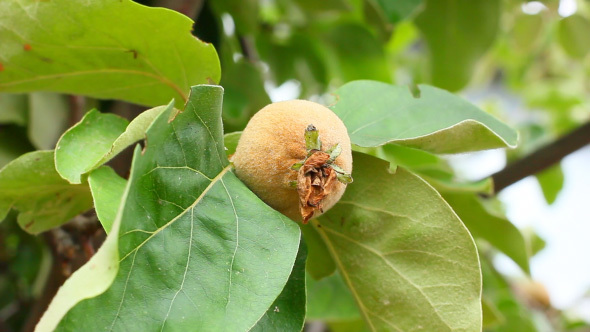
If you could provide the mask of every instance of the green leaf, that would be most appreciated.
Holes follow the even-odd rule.
[[[343,197],[336,206],[318,219],[321,228],[317,229],[327,245],[343,277],[350,288],[370,329],[374,331],[392,330],[407,331],[420,328],[426,331],[481,331],[481,277],[475,244],[464,225],[435,190],[418,177],[400,168],[393,174],[388,173],[388,163],[363,154],[355,153],[354,183],[350,185]]]
[[[560,20],[558,27],[558,33],[559,41],[564,50],[572,57],[577,58],[582,58],[586,56],[590,50],[590,35],[586,32],[590,31],[590,21],[584,17],[578,14],[574,14]]]
[[[0,29],[0,61],[3,69],[0,73],[0,91],[19,92],[42,90],[79,94],[106,99],[120,99],[144,105],[153,106],[165,104],[175,97],[179,108],[185,102],[191,85],[213,81],[218,83],[220,76],[219,61],[213,45],[201,42],[191,35],[192,21],[179,13],[161,8],[150,8],[128,0],[76,1],[56,0],[39,2],[30,0],[0,2],[0,19],[3,23]]]
[[[221,83],[225,90],[223,111],[224,127],[225,132],[229,132],[243,130],[251,117],[259,110],[263,107],[271,103],[264,87],[264,80],[260,71],[255,65],[250,62],[244,61],[239,61],[225,70]]]
[[[330,255],[325,243],[312,224],[300,224],[300,228],[302,232],[307,245],[308,250],[306,266],[307,271],[314,279],[319,280],[332,274],[333,274],[336,268],[334,261]]]
[[[562,169],[560,165],[558,164],[538,173],[535,175],[540,185],[545,199],[548,204],[552,204],[556,199],[564,184],[564,174]]]
[[[306,314],[306,279],[305,275],[306,257],[307,250],[303,238],[300,243],[296,261],[288,281],[278,298],[273,303],[264,315],[250,331],[301,331],[304,325]]]
[[[104,166],[89,174],[88,181],[92,195],[97,216],[108,235],[116,218],[116,214],[126,187],[126,180],[118,176],[112,168]]]
[[[193,88],[185,110],[171,119],[174,110],[170,109],[158,116],[148,130],[146,147],[142,150],[136,146],[130,179],[117,218],[107,239],[118,239],[118,258],[114,257],[120,264],[116,277],[106,292],[94,298],[79,302],[61,321],[57,330],[102,330],[106,328],[116,331],[163,329],[184,331],[189,330],[242,331],[254,326],[282,291],[293,267],[299,246],[300,233],[296,224],[259,200],[233,173],[224,152],[221,119],[222,87],[201,85]],[[95,279],[96,284],[110,284],[110,279]],[[137,313],[150,319],[137,319]],[[54,319],[59,321],[65,309]],[[120,232],[115,228],[120,219]]]
[[[154,119],[165,110],[174,107],[171,102],[167,107],[163,106],[154,108],[143,112],[130,123],[125,119],[113,114],[104,113],[94,110],[89,111],[80,122],[66,131],[57,144],[55,162],[57,170],[63,178],[73,183],[81,183],[83,174],[87,173],[103,164],[132,144],[145,137],[145,132]]]
[[[342,119],[348,130],[352,143],[365,147],[372,147],[390,143],[412,147],[436,153],[455,153],[502,147],[514,147],[517,142],[517,133],[511,128],[467,101],[446,91],[426,85],[419,85],[420,96],[415,98],[407,87],[371,81],[355,81],[342,86],[336,91],[337,103],[330,108]]]
[[[424,35],[430,51],[432,83],[436,86],[453,91],[463,88],[469,81],[472,76],[474,68],[478,60],[494,42],[499,24],[501,0],[476,1],[468,0],[425,0],[425,10],[416,18],[415,22]]]
[[[327,322],[349,321],[362,319],[354,298],[350,290],[339,273],[337,272],[321,280],[317,281],[309,275],[307,279],[307,320],[319,320]]]
[[[62,179],[55,170],[53,161],[54,155],[53,151],[35,151],[26,154],[13,161],[0,170],[0,221],[4,218],[11,208],[19,210],[18,221],[19,225],[26,231],[33,234],[37,234],[63,224],[78,214],[92,208],[92,199],[87,185],[72,185]]]
[[[502,323],[489,330],[496,332],[511,332],[515,331],[522,332],[538,332],[533,321],[533,313],[529,310],[525,304],[519,302],[513,293],[511,287],[501,274],[496,271],[488,259],[482,257],[481,262],[483,281],[483,293],[485,298],[493,304],[503,318]]]
[[[524,237],[517,227],[504,217],[496,213],[485,205],[481,198],[472,193],[453,193],[447,192],[442,195],[449,204],[450,204],[474,237],[483,239],[512,259],[518,265],[522,268],[525,273],[530,274],[530,269],[529,264],[530,250]]]
[[[423,1],[424,0],[400,0],[396,1],[380,0],[371,0],[376,3],[383,12],[387,18],[389,22],[395,24],[401,21],[409,16],[413,13],[419,8]]]
[[[327,61],[333,72],[341,78],[342,82],[363,79],[370,79],[385,82],[391,82],[392,72],[386,59],[382,44],[373,34],[362,25],[349,23],[337,25],[323,35],[323,39],[331,52],[332,58]]]
[[[66,96],[54,93],[46,92],[35,92],[28,95],[29,105],[28,135],[31,142],[37,149],[54,149],[59,138],[63,132],[67,129],[70,113],[70,108]],[[0,74],[0,81],[2,76]]]
[[[27,123],[28,118],[27,114],[28,106],[27,96],[22,94],[0,94],[0,124],[13,123],[24,127]]]
[[[514,17],[514,25],[510,34],[512,40],[511,49],[516,50],[522,53],[526,54],[533,51],[538,45],[542,38],[545,24],[542,14],[532,15],[522,13]]]
[[[237,147],[237,145],[241,136],[242,132],[231,132],[233,133],[225,134],[224,137],[224,145],[226,152],[226,154],[228,157],[234,154]]]

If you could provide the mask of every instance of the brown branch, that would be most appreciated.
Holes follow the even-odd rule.
[[[536,174],[545,169],[557,163],[566,156],[590,143],[590,121],[553,142],[545,146],[525,157],[517,161],[506,166],[505,168],[491,176],[494,183],[494,193],[496,193],[528,176]]]

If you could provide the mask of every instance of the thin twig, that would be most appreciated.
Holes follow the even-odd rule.
[[[553,165],[560,161],[566,156],[590,143],[590,121],[553,142],[545,146],[525,157],[515,162],[508,165],[503,169],[491,176],[494,183],[494,192],[496,193],[528,176],[536,174]]]

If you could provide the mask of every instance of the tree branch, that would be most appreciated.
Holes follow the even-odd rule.
[[[557,163],[566,156],[590,143],[590,121],[557,140],[545,146],[525,157],[517,161],[506,166],[505,168],[491,176],[494,183],[494,193],[496,194],[505,188],[515,183],[528,176],[533,175]]]

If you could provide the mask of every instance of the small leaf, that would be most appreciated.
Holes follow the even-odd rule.
[[[512,259],[518,265],[522,268],[525,273],[530,273],[529,260],[530,254],[530,250],[521,232],[509,221],[505,218],[494,213],[484,205],[481,199],[472,193],[453,193],[447,192],[442,194],[447,202],[451,205],[474,237],[483,239]]]
[[[175,97],[179,108],[185,102],[191,85],[213,81],[218,83],[220,76],[219,61],[213,45],[199,41],[190,33],[193,22],[185,16],[165,8],[151,8],[128,0],[76,1],[56,0],[39,2],[31,0],[0,2],[0,34],[2,38],[0,49],[2,68],[0,75],[0,91],[21,92],[42,90],[78,94],[107,99],[120,99],[144,105],[153,106],[165,104]]]
[[[226,150],[226,155],[229,157],[234,154],[238,144],[242,132],[231,132],[233,133],[225,134],[224,137],[224,146]]]
[[[130,123],[125,119],[113,114],[103,113],[93,110],[87,113],[81,121],[66,131],[57,144],[55,162],[57,170],[63,178],[73,183],[81,183],[83,174],[87,173],[108,161],[131,144],[145,137],[145,132],[154,119],[167,108],[172,108],[172,102],[167,107],[161,106],[143,112]]]
[[[339,143],[337,143],[332,147],[325,152],[330,155],[330,159],[329,159],[328,163],[333,163],[337,157],[341,154],[342,149]]]
[[[560,165],[558,164],[547,169],[535,175],[540,185],[545,199],[548,204],[552,204],[556,199],[564,184],[564,174],[562,169]]]
[[[337,103],[331,107],[347,126],[352,143],[365,147],[374,147],[389,143],[393,143],[425,150],[436,153],[456,153],[503,147],[514,147],[517,142],[517,133],[511,128],[467,101],[446,91],[426,85],[419,85],[421,97],[415,98],[407,87],[393,85],[371,81],[355,81],[342,86],[336,91]]]
[[[126,180],[118,176],[112,168],[105,166],[102,167],[89,173],[88,181],[94,202],[94,205],[98,218],[106,232],[109,233],[116,218],[116,214],[126,187]]]
[[[307,251],[305,243],[302,238],[294,266],[288,281],[278,298],[272,304],[264,315],[250,331],[301,331],[305,322],[306,312],[306,282],[305,271]]]
[[[306,149],[308,153],[313,150],[321,150],[322,146],[319,134],[319,131],[311,123],[305,130],[305,137]]]
[[[578,14],[575,14],[564,18],[559,21],[558,30],[559,41],[564,50],[572,57],[578,58],[582,58],[586,56],[590,50],[590,34],[586,33],[590,30],[590,21],[584,17]]]
[[[57,330],[101,331],[105,328],[116,331],[164,329],[181,330],[243,331],[253,326],[265,313],[284,288],[294,264],[300,241],[300,233],[297,225],[259,200],[232,172],[224,151],[221,119],[222,87],[202,85],[193,87],[187,107],[169,122],[174,109],[170,108],[156,118],[148,130],[146,147],[142,150],[136,146],[130,179],[117,218],[106,240],[117,239],[119,258],[113,257],[120,265],[112,285],[101,295],[81,302],[84,297],[73,296],[78,303],[62,318],[63,310],[53,320],[60,320]],[[106,278],[93,280],[98,284],[110,284],[112,280]],[[119,218],[121,228],[119,234],[115,231]],[[151,319],[137,319],[138,313]]]
[[[436,191],[418,177],[399,167],[394,175],[389,173],[387,162],[362,154],[354,153],[355,183],[350,186],[336,206],[318,219],[321,228],[317,229],[330,251],[344,279],[350,288],[366,321],[372,331],[392,330],[405,331],[420,329],[427,331],[481,331],[481,277],[477,252],[473,240],[460,220]]]
[[[35,151],[23,155],[10,163],[0,170],[0,221],[4,218],[11,208],[19,210],[18,221],[19,225],[26,231],[33,234],[37,234],[63,224],[78,214],[92,208],[92,199],[87,185],[72,185],[61,178],[55,169],[53,161],[54,155],[53,151]]]
[[[416,24],[423,33],[430,50],[431,64],[431,73],[433,85],[453,91],[463,88],[470,81],[475,66],[477,62],[494,42],[499,25],[501,0],[478,1],[466,0],[425,0],[425,8],[415,20]]]

